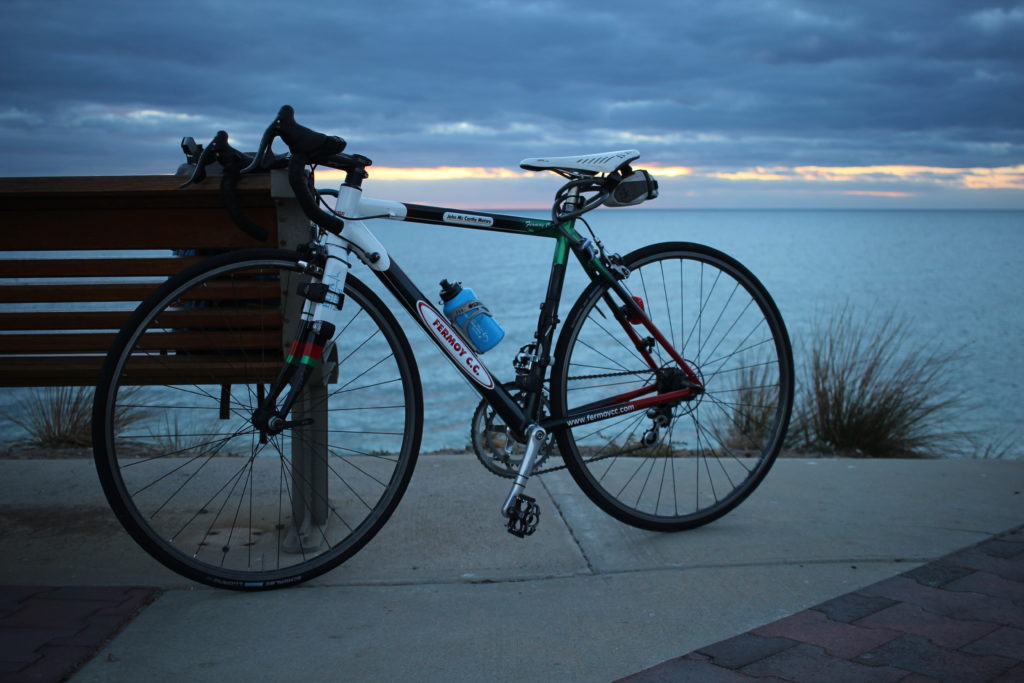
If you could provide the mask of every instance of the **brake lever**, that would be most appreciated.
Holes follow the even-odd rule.
[[[245,174],[273,168],[282,168],[287,165],[287,155],[276,155],[272,150],[272,143],[274,138],[278,135],[277,128],[277,121],[275,120],[264,132],[257,151],[249,164],[240,170],[240,174]],[[268,153],[271,158],[271,163],[276,165],[268,165],[266,161]],[[281,164],[282,159],[285,161]]]
[[[194,169],[190,177],[185,183],[179,186],[179,189],[183,189],[191,185],[203,182],[207,177],[206,166],[216,161],[217,151],[213,148],[217,139],[216,136],[212,142],[204,148],[200,148],[201,152],[198,158],[194,163]]]

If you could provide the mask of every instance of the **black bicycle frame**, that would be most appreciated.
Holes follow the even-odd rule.
[[[491,405],[517,438],[523,439],[531,424],[537,424],[546,431],[589,423],[660,404],[692,398],[702,390],[699,379],[606,265],[593,244],[576,233],[573,221],[562,223],[538,219],[410,204],[405,204],[407,214],[403,221],[555,238],[556,242],[545,300],[542,304],[535,338],[537,360],[525,381],[526,407],[521,406],[493,375],[461,335],[410,279],[392,257],[388,269],[373,271],[433,341],[468,379],[475,390]],[[659,391],[656,384],[579,408],[565,418],[538,420],[543,383],[558,319],[557,315],[570,251],[574,253],[591,280],[606,282],[624,304],[620,307],[608,302],[616,318],[652,370],[658,371],[658,365],[628,318],[639,321],[687,375],[687,387],[644,398],[639,397]]]

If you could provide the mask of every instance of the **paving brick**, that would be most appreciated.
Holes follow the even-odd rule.
[[[0,599],[14,605],[9,611],[0,614],[0,681],[60,681],[85,661],[159,592],[155,589],[136,587],[0,587]]]
[[[774,654],[797,645],[796,641],[784,638],[769,638],[748,634],[742,634],[733,638],[700,649],[696,651],[711,658],[716,665],[732,669],[737,669],[763,658]]]
[[[133,617],[138,611],[155,600],[161,593],[160,589],[148,587],[138,587],[124,590],[122,600],[117,604],[107,608],[99,610],[96,614],[101,615],[119,616],[127,618]]]
[[[39,659],[38,650],[55,637],[72,637],[75,633],[75,629],[45,628],[5,628],[0,630],[0,661],[5,662],[31,663]]]
[[[867,628],[882,628],[922,636],[943,647],[958,649],[1000,628],[996,623],[955,619],[926,611],[917,606],[905,603],[898,603],[893,606],[864,618],[855,624]]]
[[[909,635],[892,641],[872,651],[859,656],[856,661],[872,666],[895,667],[944,681],[954,681],[958,683],[964,683],[988,681],[1004,673],[1016,665],[1016,661],[1002,657],[974,655],[940,648],[921,636]]]
[[[750,677],[738,673],[732,670],[718,666],[709,661],[705,658],[691,654],[671,660],[623,679],[619,679],[616,683],[678,683],[682,681],[691,681],[705,683],[751,683]]]
[[[882,597],[862,595],[858,593],[851,593],[828,601],[812,608],[823,613],[830,619],[837,622],[852,622],[889,607],[897,603],[893,600]]]
[[[76,630],[83,628],[87,625],[87,619],[98,610],[111,605],[105,601],[85,601],[51,600],[32,596],[21,603],[21,607],[0,619],[0,628],[44,628],[52,626],[59,626]]]
[[[999,656],[1017,660],[1024,660],[1024,630],[1008,627],[1003,627],[991,633],[963,648],[963,651],[974,654]]]
[[[978,545],[978,550],[988,555],[1005,559],[1012,559],[1024,553],[1024,543],[998,539]]]
[[[979,571],[945,585],[945,590],[975,592],[1020,603],[1024,609],[1024,581],[1014,581],[1008,580],[994,574]]]
[[[119,604],[129,597],[134,588],[130,587],[84,586],[67,586],[53,589],[46,597],[50,599],[56,599],[83,601],[99,601]]]
[[[934,587],[940,587],[971,574],[974,570],[963,567],[941,565],[932,563],[904,573],[900,576],[912,579],[924,585]]]
[[[4,683],[15,678],[14,676],[2,676],[5,674],[13,674],[22,670],[28,665],[24,663],[4,662],[0,661],[0,681],[4,681]]]
[[[898,632],[882,628],[874,629],[829,620],[823,613],[813,610],[806,610],[752,631],[753,634],[768,637],[785,638],[821,647],[832,656],[849,659],[879,646],[902,635]]]
[[[992,683],[1019,683],[1024,680],[1024,664],[1019,664],[993,680]]]
[[[31,681],[35,683],[56,683],[66,680],[69,674],[88,660],[94,650],[89,648],[69,647],[48,647],[43,650],[44,656],[31,665],[24,668],[12,677],[10,681]]]
[[[127,620],[120,616],[110,616],[94,615],[88,619],[87,625],[70,636],[62,636],[53,638],[49,644],[67,646],[81,646],[97,648],[114,635]]]
[[[742,668],[741,672],[755,677],[773,676],[793,681],[827,681],[831,683],[882,683],[899,681],[908,675],[908,671],[891,667],[878,667],[866,666],[857,662],[830,656],[821,648],[806,644],[801,644],[755,662]]]
[[[956,619],[992,622],[998,624],[1024,628],[1024,611],[1012,603],[985,595],[974,593],[964,593],[928,587],[903,577],[895,577],[860,590],[863,594],[879,596],[916,605],[926,611]]]
[[[963,567],[995,574],[1009,580],[1024,581],[1024,563],[1012,558],[1008,559],[987,554],[980,548],[976,547],[967,550],[941,559],[937,562],[944,566],[952,566]]]
[[[0,619],[13,611],[20,609],[21,603],[28,598],[48,592],[54,589],[46,586],[0,586]]]

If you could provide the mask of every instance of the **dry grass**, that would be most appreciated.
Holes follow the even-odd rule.
[[[718,441],[731,451],[753,450],[758,451],[763,448],[775,419],[778,402],[778,382],[774,364],[763,359],[750,358],[743,366],[736,378],[738,383],[732,405],[732,410],[727,416],[724,428],[714,429],[715,435],[724,434]]]
[[[842,307],[812,335],[799,378],[795,412],[788,442],[797,450],[827,452],[864,457],[906,457],[970,455],[974,438],[956,427],[966,408],[964,393],[956,379],[959,350],[943,350],[931,345],[915,344],[908,319],[889,312],[874,320],[854,313],[849,307]]]
[[[27,445],[45,448],[64,448],[87,447],[92,445],[91,419],[94,390],[90,387],[47,387],[33,389],[27,396],[21,417],[12,416],[11,420],[28,433]],[[119,431],[145,418],[147,411],[129,406],[118,411],[115,422]],[[127,389],[129,397],[134,389]]]
[[[91,446],[91,416],[93,392],[91,388],[81,387],[48,387],[31,391],[26,400],[23,416],[10,418],[29,434],[30,445],[51,448]]]

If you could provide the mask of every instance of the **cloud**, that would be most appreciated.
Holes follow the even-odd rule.
[[[1024,26],[1024,4],[1008,9],[1001,7],[992,7],[980,10],[970,15],[969,21],[986,33],[995,33],[1000,31]]]
[[[805,181],[821,183],[846,183],[855,181],[861,183],[911,183],[949,185],[970,189],[1001,189],[1024,190],[1024,165],[994,168],[952,168],[946,167],[889,165],[884,166],[834,167],[812,166],[756,168],[725,172],[712,171],[703,173],[706,177],[737,181],[782,182]],[[870,194],[882,196],[905,196],[909,193],[871,190],[848,191],[851,194]]]
[[[718,0],[658,0],[627,6],[607,0],[588,2],[585,12],[573,1],[451,0],[443,4],[393,0],[366,3],[251,0],[243,6],[220,0],[189,0],[142,7],[126,0],[49,3],[44,13],[30,0],[7,0],[0,5],[0,21],[15,28],[0,46],[0,97],[1,174],[170,172],[180,160],[176,142],[185,134],[204,139],[225,128],[243,148],[252,149],[281,103],[293,104],[302,123],[348,138],[351,148],[390,168],[514,168],[521,158],[637,147],[647,160],[668,167],[705,168],[724,174],[758,173],[757,168],[912,166],[1009,169],[1024,161],[1024,47],[1019,39],[1024,4],[946,0],[921,3]],[[1007,182],[977,172],[970,182]]]

